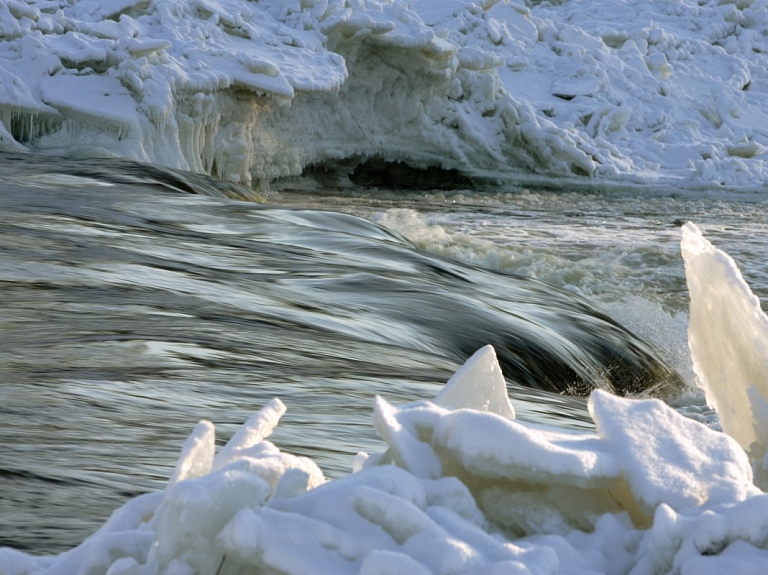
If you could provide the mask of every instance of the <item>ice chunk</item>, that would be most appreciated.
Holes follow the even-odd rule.
[[[632,401],[619,398],[601,390],[596,390],[590,395],[589,408],[601,438],[620,466],[636,500],[649,511],[664,503],[680,510],[705,504],[734,503],[758,492],[752,483],[752,471],[745,453],[732,438],[685,417],[659,400]]]
[[[430,446],[419,437],[417,426],[412,419],[399,418],[399,411],[382,398],[377,395],[374,405],[374,423],[377,433],[390,447],[383,460],[394,462],[398,465],[409,470],[417,476],[429,478],[439,477],[442,473],[442,468],[439,460]],[[379,461],[367,459],[365,465],[370,465]]]
[[[213,464],[216,469],[220,468],[236,458],[239,452],[244,451],[258,444],[272,433],[280,418],[286,412],[286,407],[279,399],[275,398],[269,402],[266,406],[253,415],[235,434],[215,458]]]
[[[197,572],[215,572],[222,558],[213,546],[213,540],[240,509],[263,504],[271,492],[270,486],[259,476],[241,470],[232,469],[216,472],[200,478],[190,479],[174,484],[167,492],[157,515],[155,544],[149,560],[155,562],[163,569],[174,562],[183,562]]]
[[[487,345],[476,352],[449,380],[434,402],[439,405],[451,408],[467,408],[494,413],[510,419],[515,419],[514,409],[509,401],[505,381],[492,346]]]
[[[181,454],[175,468],[174,472],[169,481],[169,486],[189,478],[199,477],[209,474],[212,468],[215,450],[215,432],[214,427],[209,421],[201,421],[184,443]]]
[[[436,422],[432,442],[446,458],[452,458],[473,475],[490,479],[522,480],[553,485],[572,485],[586,487],[610,485],[619,477],[619,472],[610,453],[594,434],[534,426],[495,415],[466,410],[458,410],[442,414]]]
[[[768,320],[732,258],[706,240],[695,224],[689,223],[683,227],[681,247],[685,264],[690,300],[689,345],[698,381],[705,391],[708,403],[717,410],[724,431],[737,440],[754,461],[761,460],[768,449],[768,419],[764,400],[768,397]]]

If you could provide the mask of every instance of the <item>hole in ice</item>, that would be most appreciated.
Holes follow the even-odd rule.
[[[303,176],[313,176],[322,186],[337,187],[351,184],[362,187],[377,187],[401,189],[435,189],[444,190],[465,189],[473,186],[473,181],[456,170],[442,168],[437,166],[415,167],[401,161],[390,161],[380,158],[374,158],[362,161],[358,157],[332,162],[308,165],[303,172]]]

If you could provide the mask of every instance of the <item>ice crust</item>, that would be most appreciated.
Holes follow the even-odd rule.
[[[407,162],[416,167],[437,166],[483,176],[589,177],[592,182],[646,183],[694,188],[714,185],[761,189],[768,153],[768,0],[680,0],[673,2],[637,0],[569,0],[555,3],[518,0],[269,0],[33,1],[0,0],[0,146],[78,156],[111,154],[202,172],[250,184],[300,174],[306,166],[372,158]]]
[[[213,424],[201,421],[186,441],[166,491],[139,496],[114,512],[105,525],[77,548],[55,557],[33,557],[11,549],[0,549],[0,575],[149,575],[277,573],[296,575],[483,574],[680,574],[764,573],[768,563],[768,495],[754,484],[765,485],[762,436],[768,418],[753,403],[764,396],[756,370],[745,380],[740,372],[717,367],[739,361],[757,369],[765,363],[765,333],[749,330],[750,324],[763,328],[767,322],[730,257],[709,244],[691,223],[684,227],[682,247],[692,296],[690,339],[697,371],[710,398],[722,408],[724,430],[750,431],[749,418],[729,420],[728,410],[751,410],[759,449],[739,435],[738,440],[686,417],[659,400],[634,400],[595,390],[589,398],[589,411],[596,425],[596,432],[565,430],[518,421],[500,384],[495,353],[487,346],[470,358],[434,400],[395,406],[378,396],[374,408],[374,426],[388,447],[385,452],[357,457],[355,473],[329,482],[311,460],[284,453],[267,440],[286,408],[277,398],[251,417],[216,455]],[[709,337],[732,311],[735,322],[749,337],[716,356]]]

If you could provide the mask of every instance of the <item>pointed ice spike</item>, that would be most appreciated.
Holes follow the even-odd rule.
[[[213,424],[203,419],[197,425],[185,442],[180,456],[175,467],[174,472],[169,481],[170,486],[187,479],[203,476],[211,472],[215,449],[215,432]]]
[[[768,317],[763,313],[758,298],[754,296],[735,263],[726,253],[712,246],[693,223],[688,223],[683,227],[681,246],[690,298],[688,338],[695,372],[709,404],[717,410],[724,431],[738,441],[754,462],[764,457],[768,446],[768,421],[764,398],[768,398]]]
[[[467,408],[494,413],[511,419],[515,419],[515,411],[508,398],[506,384],[496,357],[494,347],[487,345],[475,353],[450,379],[434,401],[439,405],[451,408]]]
[[[222,467],[232,460],[237,452],[254,446],[270,435],[278,423],[280,418],[286,412],[286,407],[279,398],[274,398],[260,410],[249,418],[233,436],[214,459],[213,464],[214,470]]]

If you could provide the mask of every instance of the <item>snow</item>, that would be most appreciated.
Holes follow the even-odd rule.
[[[624,399],[596,389],[588,401],[596,431],[565,430],[516,420],[502,387],[494,351],[486,346],[466,362],[435,400],[395,406],[378,397],[374,407],[374,427],[389,447],[385,452],[357,457],[355,473],[327,482],[313,461],[284,453],[267,440],[287,408],[276,398],[254,414],[216,455],[214,424],[201,421],[187,440],[165,491],[139,496],[114,512],[105,525],[78,547],[57,557],[34,557],[12,549],[0,549],[0,574],[13,575],[88,573],[118,575],[276,572],[290,574],[543,574],[762,573],[768,565],[768,496],[754,484],[764,485],[763,451],[687,417],[657,399]],[[767,322],[732,260],[705,240],[693,224],[684,226],[682,246],[692,296],[690,337],[698,374],[708,394],[720,406],[752,410],[752,421],[765,429],[768,417],[753,407],[758,397],[764,406],[763,390],[730,366],[764,366],[766,333],[749,330],[755,324],[761,330]],[[711,332],[728,328],[722,318],[731,317],[754,345],[718,351],[707,347]],[[724,411],[723,428],[743,431]]]
[[[309,165],[338,166],[343,171],[368,158],[461,170],[464,174],[535,182],[566,178],[603,185],[651,185],[655,187],[761,189],[768,152],[768,0],[720,1],[571,0],[550,3],[519,0],[294,0],[194,0],[70,2],[66,0],[0,0],[0,147],[77,156],[117,155],[210,174],[254,185],[299,175]]]

